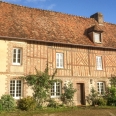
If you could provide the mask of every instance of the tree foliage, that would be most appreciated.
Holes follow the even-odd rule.
[[[73,84],[70,82],[69,82],[65,84],[63,88],[64,92],[61,96],[61,99],[63,102],[64,103],[67,105],[72,105],[73,104],[73,100],[74,94],[76,91],[77,90],[73,88]]]
[[[34,75],[28,75],[22,78],[25,80],[26,80],[27,84],[32,87],[33,92],[33,96],[36,100],[37,101],[39,106],[42,106],[45,101],[50,98],[51,81],[52,81],[57,71],[56,69],[52,76],[51,77],[48,73],[48,63],[44,71],[45,72],[37,71],[39,70],[35,69],[36,70],[36,74]]]
[[[110,80],[111,84],[112,87],[116,87],[116,76],[112,76]]]

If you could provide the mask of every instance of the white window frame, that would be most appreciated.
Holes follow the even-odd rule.
[[[96,56],[96,66],[97,70],[103,70],[103,65],[102,60],[102,56]]]
[[[63,68],[64,66],[64,54],[62,53],[56,53],[56,68]]]
[[[98,95],[99,95],[103,96],[105,92],[105,83],[103,82],[97,82],[97,87]]]
[[[13,48],[12,59],[12,64],[15,65],[21,65],[21,61],[22,53],[22,49],[20,48]],[[20,49],[20,62],[18,62],[18,52]],[[16,51],[16,52],[15,54],[14,51],[15,49]],[[16,61],[14,61],[14,58],[15,58]],[[14,57],[14,53],[15,55],[15,57]]]
[[[51,84],[51,98],[59,98],[61,94],[61,82],[54,82],[52,86]],[[57,85],[58,83],[59,85],[60,86]],[[59,93],[59,95],[56,94]],[[58,88],[57,89],[57,87],[58,87]]]
[[[94,32],[94,42],[97,43],[101,43],[101,33],[98,33]]]
[[[18,99],[22,98],[22,81],[20,80],[18,80],[12,79],[14,80],[10,80],[10,94],[14,99]],[[21,83],[20,87],[18,81],[20,81]],[[14,83],[11,83],[11,81],[14,81]],[[16,94],[21,94],[19,95]],[[18,91],[17,89],[18,87]],[[20,91],[19,92],[19,90],[20,90]],[[13,96],[13,94],[14,94],[14,95]]]

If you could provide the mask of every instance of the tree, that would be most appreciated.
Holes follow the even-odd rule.
[[[28,75],[22,78],[25,80],[26,80],[27,84],[32,87],[33,92],[33,96],[36,100],[37,101],[39,106],[42,106],[44,102],[50,98],[51,81],[52,81],[57,71],[56,69],[52,76],[51,77],[48,73],[48,63],[44,71],[45,72],[37,71],[39,70],[35,69],[36,70],[36,74],[34,75]]]
[[[112,76],[110,80],[111,84],[111,86],[116,87],[116,76]]]
[[[64,103],[67,105],[72,105],[73,104],[73,100],[74,94],[76,91],[77,90],[73,88],[73,84],[69,81],[70,82],[65,83],[63,88],[64,92],[61,96],[61,99],[63,102]]]

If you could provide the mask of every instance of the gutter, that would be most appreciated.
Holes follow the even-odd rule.
[[[60,42],[48,41],[42,40],[38,40],[25,38],[14,37],[4,36],[0,36],[0,39],[8,39],[17,40],[21,40],[26,41],[24,40],[29,41],[34,41],[38,42],[51,43],[59,44],[66,45],[78,46],[87,47],[98,48],[111,49],[116,50],[116,48],[111,47],[107,47],[95,46],[90,45],[76,44],[68,43]]]

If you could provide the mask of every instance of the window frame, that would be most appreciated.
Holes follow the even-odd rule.
[[[53,82],[53,84],[52,82],[53,86],[51,84],[51,98],[59,98],[61,95],[61,82]],[[59,92],[58,92],[57,88],[58,90],[57,86],[57,83],[59,83]],[[60,95],[57,95],[57,91],[59,94]],[[52,92],[52,91],[53,91],[54,92]],[[52,94],[53,93],[53,96]]]
[[[96,69],[99,70],[103,70],[103,63],[102,56],[96,56]]]
[[[64,54],[63,53],[56,53],[56,68],[64,68]],[[62,58],[61,58],[61,55],[62,55]],[[63,61],[61,62],[61,60]],[[59,56],[58,55],[59,55]],[[58,57],[57,57],[58,56]],[[61,64],[62,63],[62,64]],[[57,64],[58,64],[58,65]]]
[[[103,96],[105,92],[105,82],[102,81],[97,82],[97,92],[98,92],[98,95]],[[103,88],[101,88],[101,83],[103,84]],[[103,91],[102,90],[103,89]],[[102,93],[103,92],[103,93]]]
[[[12,55],[12,64],[15,65],[21,65],[22,59],[22,49],[20,48],[13,48]],[[18,50],[20,50],[20,56],[19,59],[20,57],[20,62],[18,62]],[[15,55],[14,50],[16,50],[16,56],[15,57],[16,61],[14,63],[13,59],[14,61],[14,53]]]
[[[101,38],[101,33],[97,32],[95,32],[93,33],[94,43],[102,43]],[[98,37],[100,38],[96,38],[96,36]],[[96,41],[96,39],[98,40],[100,41]]]
[[[22,83],[22,80],[15,79],[11,79],[13,80],[10,80],[10,86],[9,91],[10,95],[15,99],[19,99],[22,98],[22,92],[23,88]],[[19,84],[18,81],[20,81],[21,82],[21,86],[19,86],[20,88],[17,87],[18,85]],[[20,93],[17,93],[17,89],[17,88],[22,90],[19,91],[21,92],[18,91]],[[14,81],[15,82],[13,86],[13,82],[12,84],[11,81]],[[15,94],[20,94],[20,96],[18,96]],[[13,93],[14,95],[15,96],[12,95]],[[11,90],[11,88],[12,88],[12,89]]]

